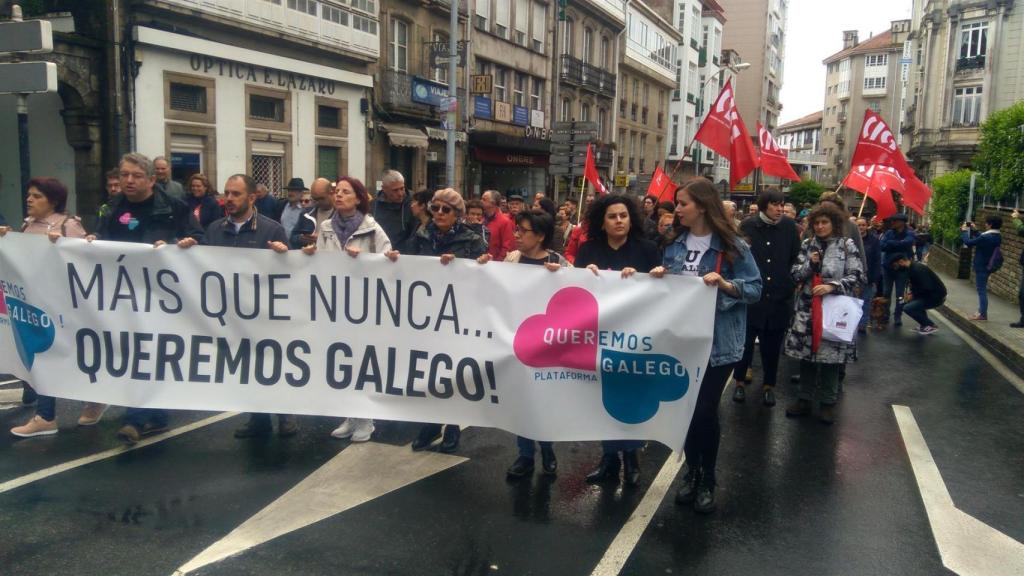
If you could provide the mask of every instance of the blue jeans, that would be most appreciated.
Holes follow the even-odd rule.
[[[166,427],[169,419],[169,414],[167,410],[161,409],[137,408],[127,408],[125,412],[123,422],[128,425],[131,425],[140,430],[148,423],[152,423],[155,427]]]
[[[902,314],[903,300],[908,274],[906,270],[892,270],[883,267],[882,275],[883,285],[883,296],[891,301],[890,303],[895,302],[895,309],[894,316],[895,320],[899,320]],[[888,316],[888,309],[885,314]]]
[[[871,302],[875,295],[876,286],[873,282],[868,282],[863,291],[861,296],[863,299],[863,312],[858,327],[862,329],[866,327],[870,317]]]
[[[987,295],[987,284],[989,273],[987,270],[975,270],[976,281],[976,285],[979,301],[978,313],[987,317],[988,300]]]
[[[531,459],[535,456],[537,442],[531,439],[520,436],[517,436],[517,444],[520,456]],[[552,447],[554,443],[542,441],[539,443],[543,449]]]
[[[927,310],[938,307],[941,303],[930,302],[920,299],[915,299],[904,306],[904,312],[920,324],[921,329],[927,326],[935,326],[934,322],[928,317]]]

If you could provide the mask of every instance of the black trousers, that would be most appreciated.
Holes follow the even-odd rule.
[[[748,322],[747,326],[746,339],[743,357],[735,366],[734,379],[743,381],[748,369],[752,365],[755,339],[759,339],[760,354],[763,372],[763,385],[775,387],[776,383],[781,351],[786,332],[786,327],[778,330],[752,327]]]
[[[722,393],[736,363],[721,366],[709,367],[702,382],[695,409],[684,446],[684,451],[689,466],[701,468],[704,475],[713,485],[721,434],[718,409]]]

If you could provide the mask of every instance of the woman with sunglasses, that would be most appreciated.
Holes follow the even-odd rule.
[[[432,220],[413,235],[408,243],[409,254],[423,256],[438,256],[442,264],[446,265],[456,258],[478,259],[487,253],[487,242],[479,235],[463,224],[461,220],[465,213],[465,201],[455,189],[447,188],[436,191],[429,205]],[[424,424],[412,445],[414,452],[427,449],[444,433],[439,450],[449,454],[457,449],[460,437],[460,428],[456,425],[445,425],[430,423]],[[392,251],[387,254],[393,260],[397,260],[398,251]]]
[[[675,497],[678,504],[693,504],[696,512],[709,513],[714,510],[715,473],[720,437],[718,408],[723,389],[735,365],[742,358],[745,342],[747,305],[760,301],[762,290],[761,276],[748,246],[740,237],[725,211],[717,189],[708,179],[696,178],[676,190],[676,213],[677,225],[671,233],[671,242],[665,249],[664,264],[651,270],[651,277],[660,278],[666,273],[700,277],[706,286],[718,288],[712,346],[708,365],[701,382],[694,412],[684,446],[687,467],[682,487]]]
[[[315,243],[301,249],[305,254],[311,255],[320,250],[331,252],[344,251],[355,259],[361,253],[387,253],[391,251],[392,246],[386,232],[369,213],[369,198],[366,188],[358,179],[350,177],[341,177],[335,185],[334,206],[335,210],[332,217],[321,222]],[[350,417],[343,420],[338,428],[331,432],[331,436],[342,439],[350,437],[352,442],[367,442],[374,431],[374,423],[372,419]]]
[[[661,262],[657,245],[643,237],[643,217],[637,203],[630,197],[616,194],[603,196],[593,202],[587,212],[587,240],[580,247],[574,262],[575,267],[589,269],[596,275],[601,270],[621,271],[621,278],[627,278],[638,272],[647,273]],[[638,483],[640,471],[637,451],[644,443],[639,440],[602,441],[603,456],[598,467],[586,477],[586,482],[618,481],[620,469],[623,469],[623,478],[626,485],[634,486]]]

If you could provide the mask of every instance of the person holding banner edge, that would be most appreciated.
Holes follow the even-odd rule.
[[[589,207],[587,213],[587,240],[580,247],[574,262],[575,267],[591,270],[596,276],[600,270],[620,271],[622,278],[627,278],[638,272],[646,273],[658,265],[660,258],[657,245],[643,237],[642,216],[641,210],[633,199],[624,195],[610,194],[596,199]],[[603,456],[597,468],[587,475],[586,481],[590,483],[618,480],[620,468],[623,471],[623,481],[628,486],[638,485],[640,471],[637,451],[644,443],[639,440],[619,440],[615,441],[602,441]]]
[[[110,209],[98,218],[96,234],[86,236],[87,241],[98,239],[123,242],[148,243],[157,248],[174,241],[183,247],[200,242],[203,238],[203,232],[196,219],[183,201],[173,198],[155,187],[156,181],[153,162],[146,156],[134,152],[123,155],[119,165],[122,194],[109,202]],[[129,407],[125,412],[123,425],[116,434],[122,441],[130,445],[137,443],[141,437],[161,432],[167,429],[169,415],[167,410]]]
[[[383,228],[369,213],[369,197],[365,187],[358,179],[346,176],[339,179],[334,186],[334,211],[332,217],[320,223],[315,243],[302,248],[303,254],[312,255],[318,251],[333,252],[343,251],[354,259],[361,253],[388,253],[392,248],[391,242]],[[337,428],[331,432],[331,436],[339,439],[350,438],[352,442],[367,442],[374,431],[374,423],[373,419],[349,417],[343,420]]]
[[[715,185],[705,178],[694,178],[676,190],[676,226],[673,230],[674,238],[665,250],[663,264],[651,270],[651,277],[662,278],[667,273],[700,277],[705,285],[718,289],[712,346],[707,368],[702,380],[690,426],[684,444],[687,466],[682,485],[675,498],[676,503],[683,505],[692,503],[697,513],[712,513],[715,508],[716,467],[721,433],[718,409],[723,390],[736,365],[742,359],[746,336],[747,306],[759,302],[762,294],[762,279],[753,255],[728,218]]]
[[[27,217],[20,232],[31,234],[46,234],[53,243],[62,237],[79,238],[85,237],[86,233],[78,218],[67,215],[65,209],[68,192],[66,187],[56,178],[34,178],[29,181],[26,202]],[[32,387],[24,382],[23,404],[28,405],[33,398],[36,403],[36,412],[29,421],[10,430],[12,435],[24,438],[58,433],[56,418],[56,398],[51,396],[37,395]],[[78,426],[89,426],[98,424],[108,405],[89,402],[85,405],[78,421]],[[11,229],[0,224],[0,236],[4,235]]]
[[[416,232],[409,241],[410,254],[415,255],[440,257],[441,265],[446,265],[456,258],[489,259],[487,241],[460,222],[465,213],[465,202],[459,193],[450,187],[436,191],[429,207],[434,219],[425,227]],[[459,425],[428,423],[423,425],[411,446],[412,450],[417,451],[428,449],[440,436],[442,440],[439,450],[445,453],[452,453],[458,448],[461,432]],[[393,261],[397,261],[400,252],[392,250],[385,255]]]

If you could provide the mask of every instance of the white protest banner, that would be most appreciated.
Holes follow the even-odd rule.
[[[651,439],[681,449],[710,353],[716,293],[696,278],[671,276],[661,279],[568,269],[552,273],[538,266],[458,260],[443,267],[437,258],[401,257],[395,264],[378,255],[277,253],[267,250],[143,245],[63,239],[54,246],[44,236],[10,233],[0,239],[0,370],[27,380],[45,395],[128,406],[346,416],[493,427],[541,440]]]

